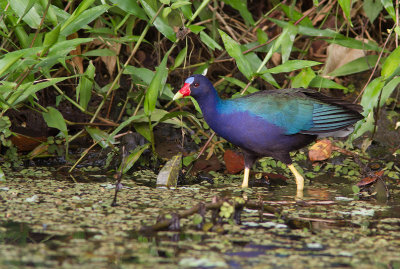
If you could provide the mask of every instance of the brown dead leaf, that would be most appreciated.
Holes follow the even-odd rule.
[[[102,56],[100,57],[103,62],[105,65],[110,76],[111,78],[115,70],[117,59],[121,49],[121,43],[118,43],[113,41],[109,41],[108,43],[107,41],[108,47],[109,49],[114,51],[116,55],[112,56]]]
[[[362,50],[349,48],[345,47],[335,44],[332,44],[328,46],[327,51],[327,58],[324,70],[323,71],[323,75],[327,75],[328,74],[347,63],[348,63],[354,60],[365,56],[365,52]]]
[[[332,144],[330,140],[325,139],[320,141],[319,141],[312,146],[309,151],[309,159],[314,162],[315,161],[321,161],[330,158],[332,151]]]
[[[224,160],[226,167],[227,170],[229,174],[234,174],[238,173],[244,169],[244,156],[229,149],[225,151],[224,156]]]
[[[374,182],[383,175],[384,171],[382,170],[375,172],[373,175],[366,177],[361,180],[356,184],[358,187],[365,186]]]
[[[69,60],[69,62],[74,68],[78,70],[79,74],[83,74],[84,72],[83,62],[83,58],[79,56],[76,56]],[[81,47],[82,46],[78,45],[75,50],[71,51],[70,54],[73,55],[81,55],[82,53]],[[70,35],[66,38],[69,40],[75,39],[79,37],[77,33],[74,33]]]

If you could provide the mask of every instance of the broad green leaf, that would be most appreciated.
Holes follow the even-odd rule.
[[[285,63],[289,58],[293,45],[293,43],[297,34],[297,30],[298,28],[291,24],[288,24],[287,28],[287,32],[285,31],[284,30],[285,35],[282,36],[281,48],[282,62],[283,63]]]
[[[148,121],[144,122],[140,122],[136,123],[133,124],[135,131],[142,135],[146,140],[150,142],[151,140],[151,132]]]
[[[173,64],[172,70],[176,69],[178,67],[182,64],[186,57],[187,51],[187,46],[185,46],[184,49],[183,49],[180,51],[175,59],[174,66]]]
[[[355,49],[366,50],[370,50],[379,52],[383,49],[376,44],[376,43],[370,41],[367,43],[353,38],[349,38],[345,37],[343,38],[329,39],[325,39],[326,42],[340,45],[346,47]]]
[[[298,27],[298,34],[306,35],[310,36],[323,37],[341,38],[345,37],[335,31],[328,29],[323,29],[323,30],[310,27],[307,27],[302,25],[299,25],[294,27]],[[285,28],[291,23],[283,21],[271,18],[267,18],[270,20],[275,23],[282,28]]]
[[[84,11],[80,14],[77,16],[75,16],[74,20],[70,22],[67,26],[62,25],[64,26],[61,28],[61,35],[67,36],[85,27],[91,22],[99,17],[111,7],[108,5],[100,5],[95,7],[94,7]]]
[[[349,139],[349,141],[352,141],[362,135],[366,132],[370,131],[372,132],[374,128],[374,122],[375,122],[373,114],[375,114],[371,111],[370,110],[365,119],[357,122],[354,128],[354,132],[351,135]]]
[[[398,47],[392,52],[390,54],[386,59],[382,67],[381,76],[385,79],[389,78],[399,67],[400,65],[400,47]]]
[[[193,33],[198,34],[207,27],[196,25],[191,25],[188,27]]]
[[[46,17],[46,21],[52,22],[50,23],[55,27],[59,24],[58,21],[54,8],[54,6],[50,4],[48,9]],[[39,0],[39,2],[42,8],[42,10],[45,10],[47,6],[49,1],[52,1],[50,0]]]
[[[190,5],[187,5],[183,6],[180,8],[185,18],[188,20],[193,17],[192,9]]]
[[[218,29],[219,32],[223,40],[224,45],[229,55],[235,59],[239,70],[240,70],[249,80],[252,75],[252,70],[250,64],[247,60],[243,54],[239,45],[229,36],[224,32],[222,30]]]
[[[23,50],[19,50],[9,53],[5,54],[5,56],[1,59],[0,60],[0,75],[1,77],[6,74],[13,65],[27,53],[29,52],[27,51],[32,49],[25,49]]]
[[[39,15],[34,5],[36,1],[32,0],[14,0],[10,1],[7,1],[18,17],[24,19],[22,20],[28,24],[30,28],[36,29],[39,27],[41,20],[41,15]]]
[[[136,147],[130,155],[126,158],[124,162],[122,162],[120,166],[118,170],[119,171],[123,170],[122,171],[123,174],[127,173],[129,169],[133,167],[133,166],[140,157],[145,150],[149,148],[150,144],[148,143],[141,146]],[[122,165],[124,166],[121,167],[121,165]]]
[[[44,112],[42,113],[43,117],[46,122],[48,126],[48,127],[55,128],[61,131],[61,132],[66,139],[68,134],[67,131],[67,126],[65,121],[61,113],[56,109],[52,107],[47,107],[48,112]]]
[[[229,77],[224,77],[225,80],[233,84],[239,86],[242,90],[247,84],[235,78]],[[249,86],[246,92],[247,93],[253,93],[259,91],[259,90],[251,86]],[[236,98],[242,96],[239,90],[239,92],[234,94],[232,97],[232,98]]]
[[[255,23],[251,13],[249,11],[247,7],[247,0],[223,0],[223,1],[235,9],[238,10],[241,15],[247,24],[254,25]]]
[[[257,71],[260,66],[261,66],[262,62],[258,57],[256,53],[252,52],[246,54],[245,57],[250,64],[251,67],[254,73]],[[269,73],[266,73],[267,69],[265,66],[262,66],[260,71],[261,75],[260,77],[272,85],[277,88],[280,88],[279,84],[275,81],[274,77]]]
[[[126,12],[135,16],[143,20],[147,21],[148,19],[144,11],[137,3],[137,1],[127,0],[111,0],[112,3],[116,4],[116,6],[120,8]]]
[[[378,77],[369,83],[364,92],[361,101],[360,105],[361,104],[364,110],[362,114],[365,116],[369,116],[368,115],[378,103],[378,99],[381,91],[384,85],[384,82],[382,77]]]
[[[109,136],[109,137],[106,142],[107,143],[112,139],[114,139],[115,135],[121,131],[124,128],[133,122],[136,122],[140,120],[141,119],[145,118],[146,115],[142,113],[143,114],[134,115],[130,117],[119,125],[118,127],[114,129],[114,130]]]
[[[178,1],[173,3],[171,6],[172,9],[176,9],[187,5],[191,5],[191,2],[190,1],[186,1],[182,0],[184,1]]]
[[[393,20],[394,21],[396,21],[396,14],[393,4],[394,1],[390,0],[381,0],[382,3],[384,7]]]
[[[348,90],[347,88],[331,80],[320,76],[315,76],[311,81],[308,86],[310,87],[321,88],[332,88],[337,89]]]
[[[314,61],[302,60],[289,60],[284,63],[280,65],[269,69],[264,72],[266,72],[274,74],[279,73],[286,72],[290,72],[296,70],[314,66],[322,64],[322,63]]]
[[[182,157],[182,153],[178,153],[178,154],[172,157],[163,167],[159,173],[157,177],[157,180],[156,185],[159,187],[163,186],[166,187],[176,187],[179,175],[180,169],[181,171]]]
[[[43,46],[49,48],[54,45],[57,41],[59,37],[61,25],[57,25],[54,29],[49,32],[45,34],[45,37],[43,42]]]
[[[156,69],[156,72],[146,92],[144,103],[144,108],[145,114],[149,116],[153,111],[154,111],[160,90],[163,86],[164,85],[167,78],[168,73],[168,69],[166,67],[167,61],[169,54],[167,53],[160,64]]]
[[[342,9],[345,15],[345,16],[349,22],[351,26],[353,26],[351,20],[350,10],[351,11],[352,0],[338,0],[338,2]]]
[[[38,91],[43,89],[54,85],[71,77],[60,77],[58,78],[52,78],[39,83],[33,84],[33,82],[23,83],[25,84],[20,85],[20,86],[7,101],[14,106],[24,101],[29,97],[32,96]]]
[[[154,25],[157,29],[159,31],[166,37],[171,41],[174,42],[176,41],[176,35],[174,31],[161,17],[157,16],[157,17],[154,21]],[[142,6],[150,19],[151,19],[156,15],[156,11],[144,0],[140,0]]]
[[[381,96],[380,101],[380,106],[383,106],[387,100],[391,95],[392,93],[400,83],[400,77],[397,77],[393,79],[383,87]]]
[[[134,80],[134,82],[141,82],[145,84],[146,85],[150,85],[151,82],[155,74],[154,73],[154,72],[146,68],[140,68],[128,65],[125,69],[123,73],[131,75]]]
[[[363,3],[363,9],[366,14],[368,18],[371,23],[372,24],[382,10],[383,8],[383,6],[380,0],[364,0]]]
[[[86,111],[89,102],[91,98],[91,93],[93,86],[95,70],[95,68],[92,62],[91,60],[85,72],[81,78],[77,87],[76,91],[77,91],[76,95],[79,96],[79,103]]]
[[[379,57],[378,55],[367,55],[369,56],[362,57],[354,60],[348,63],[341,66],[328,74],[326,75],[330,76],[334,76],[335,77],[348,75],[365,71],[371,69],[376,63]]]
[[[305,68],[297,75],[293,78],[292,83],[292,87],[295,88],[307,88],[312,80],[316,77],[315,73],[310,69],[312,68]]]
[[[269,40],[268,35],[266,32],[258,28],[256,32],[257,38],[257,40],[259,44],[263,44],[267,42]]]
[[[222,47],[207,34],[203,31],[200,32],[200,37],[201,41],[207,45],[210,49],[215,50],[215,49],[222,50]]]
[[[110,137],[109,134],[98,128],[92,127],[85,127],[86,130],[93,140],[99,144],[102,148],[106,148],[110,145],[107,143],[115,144],[115,142],[114,137]]]
[[[299,24],[308,27],[313,27],[313,24],[309,17],[302,18],[304,14],[297,11],[296,10],[296,9],[291,6],[286,6],[288,5],[281,4],[280,7],[285,13],[287,17],[291,19],[292,22],[299,21],[297,20],[302,19]]]
[[[80,16],[80,14],[87,10],[94,2],[96,0],[83,0],[69,17],[65,20],[63,24],[62,23],[61,31],[63,34],[64,29],[70,25],[76,18]]]
[[[60,41],[55,44],[50,48],[49,52],[46,57],[41,60],[36,66],[36,68],[43,68],[48,69],[54,65],[55,64],[62,60],[65,60],[65,56],[71,51],[76,49],[77,46],[83,43],[85,43],[93,41],[93,38],[78,38],[64,41]]]

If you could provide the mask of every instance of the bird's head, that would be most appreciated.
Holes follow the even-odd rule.
[[[187,96],[191,96],[195,98],[195,99],[207,94],[214,89],[213,85],[212,84],[205,76],[196,74],[186,79],[186,80],[183,87],[177,92],[173,98],[173,100],[176,100]]]

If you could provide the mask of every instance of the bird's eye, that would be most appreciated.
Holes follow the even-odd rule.
[[[198,87],[199,85],[199,83],[194,83],[194,85],[193,83],[194,87]]]

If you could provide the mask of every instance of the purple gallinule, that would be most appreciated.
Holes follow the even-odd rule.
[[[190,95],[197,101],[202,111],[205,120],[210,127],[217,134],[243,150],[245,161],[244,177],[242,187],[248,187],[249,172],[251,167],[258,158],[265,156],[270,156],[288,165],[295,177],[298,193],[302,193],[304,186],[304,179],[293,165],[289,153],[305,146],[322,136],[345,136],[352,132],[352,125],[364,117],[360,113],[363,109],[358,105],[349,103],[342,100],[324,95],[316,91],[307,89],[285,89],[261,91],[238,98],[222,100],[210,81],[204,75],[194,75],[186,79],[184,85],[174,96],[174,100]]]

